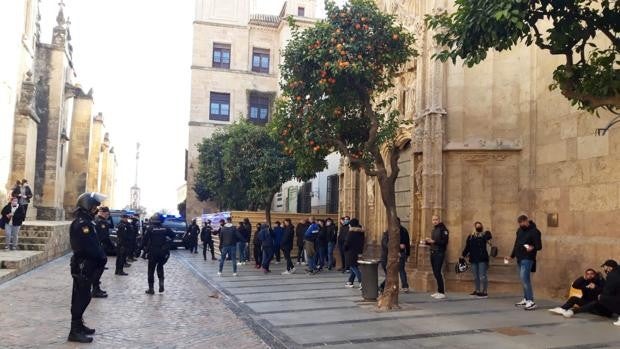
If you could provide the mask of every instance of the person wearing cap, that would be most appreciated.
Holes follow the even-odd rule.
[[[101,194],[92,192],[79,195],[74,213],[75,218],[70,226],[70,243],[73,254],[70,264],[70,270],[73,282],[71,301],[71,326],[68,341],[84,343],[89,343],[93,341],[92,337],[87,336],[95,333],[95,329],[86,327],[83,320],[83,315],[92,298],[91,289],[95,275],[108,261],[99,241],[93,219],[98,212],[97,208],[106,197]]]
[[[121,216],[121,221],[118,225],[117,230],[117,254],[115,275],[119,275],[124,276],[128,275],[123,269],[126,263],[127,254],[131,245],[130,236],[131,235],[130,230],[132,229],[128,221],[129,215],[124,212]]]
[[[587,304],[582,307],[568,310],[562,314],[565,318],[570,318],[579,313],[592,313],[608,317],[613,316],[613,313],[620,314],[620,268],[615,260],[607,260],[602,265],[603,272],[607,274],[607,277],[602,292],[598,297],[597,301]],[[618,318],[616,322],[612,323],[616,326],[620,326],[620,318]]]

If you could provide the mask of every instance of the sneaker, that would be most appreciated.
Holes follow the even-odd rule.
[[[290,271],[284,271],[280,274],[283,275],[290,275],[291,274]]]
[[[527,301],[525,307],[524,305],[524,310],[526,310],[527,311],[536,309],[537,307],[536,303],[532,301]]]
[[[620,316],[616,322],[613,322],[613,325],[618,326],[620,326]]]
[[[574,315],[574,311],[570,309],[568,310],[566,310],[562,315],[566,318],[572,318]]]
[[[515,302],[515,306],[519,307],[521,306],[525,306],[527,302],[526,299],[522,299],[520,302],[516,303]]]
[[[361,292],[362,290],[362,286],[360,283],[359,287],[358,287]]]
[[[474,291],[468,295],[474,297],[478,296],[478,293],[480,292],[476,291]]]
[[[222,276],[222,272],[218,272],[217,274],[218,276]]]
[[[404,293],[409,293],[409,288],[403,288],[400,290]]]
[[[564,314],[567,310],[564,309],[560,307],[555,307],[557,308],[549,309],[549,313],[550,312],[554,314],[560,315],[564,315]]]
[[[437,293],[437,294],[434,298],[439,300],[441,299],[445,299],[446,297],[447,296],[443,293]]]
[[[239,266],[242,266],[243,264],[243,262],[237,262],[238,267]]]
[[[476,296],[476,298],[480,299],[484,299],[488,298],[488,294],[485,292],[479,292]]]
[[[439,293],[434,293],[430,295],[432,298],[436,298],[436,297],[438,294]]]
[[[291,273],[289,274],[294,274],[296,272],[296,268],[293,267],[289,272]]]
[[[345,287],[349,288],[353,288],[354,286],[354,284],[349,282],[348,281],[345,285]]]
[[[239,275],[235,272],[236,273],[233,273],[234,278],[235,277]]]

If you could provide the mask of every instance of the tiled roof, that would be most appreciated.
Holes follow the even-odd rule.
[[[280,16],[275,15],[261,14],[251,14],[249,24],[261,25],[263,26],[278,27],[281,20]]]

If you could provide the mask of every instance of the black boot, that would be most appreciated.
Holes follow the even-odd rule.
[[[163,293],[164,291],[164,281],[165,280],[161,279],[159,281],[159,293]]]
[[[146,294],[153,295],[155,293],[154,288],[152,283],[149,283],[149,287],[148,290],[145,291]]]
[[[83,320],[82,320],[80,325],[81,329],[81,332],[87,335],[92,335],[97,331],[93,328],[90,328],[85,325]]]
[[[116,270],[115,275],[120,275],[125,276],[129,274],[125,272],[121,270],[122,271],[117,271]]]
[[[108,296],[108,294],[104,291],[99,288],[94,288],[92,292],[92,298],[107,298]]]
[[[67,340],[71,342],[87,343],[91,343],[94,339],[92,337],[88,337],[83,331],[81,327],[83,322],[79,321],[72,321],[71,324],[71,329]]]

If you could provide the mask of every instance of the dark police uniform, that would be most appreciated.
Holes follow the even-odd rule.
[[[96,227],[89,213],[81,209],[76,212],[76,218],[72,223],[70,227],[70,242],[73,253],[70,266],[73,283],[71,303],[72,333],[74,329],[79,329],[83,327],[82,317],[91,299],[91,289],[96,276],[103,268],[107,262],[107,258],[102,248],[96,232]]]
[[[172,230],[155,225],[152,225],[145,234],[143,244],[148,257],[148,280],[149,288],[146,292],[153,295],[154,273],[156,269],[159,281],[159,292],[164,292],[164,270],[163,268],[169,257],[170,246],[174,238],[174,233]]]
[[[128,222],[121,221],[117,228],[117,249],[116,270],[115,274],[122,275],[126,275],[123,269],[125,265],[128,251],[131,245],[130,236],[130,231],[132,228]]]
[[[211,253],[211,258],[212,260],[216,260],[214,253],[214,242],[212,236],[212,228],[210,224],[205,224],[202,229],[201,232],[200,236],[203,243],[203,259],[206,260],[207,258],[207,249],[209,249]]]
[[[96,234],[103,251],[106,256],[109,252],[114,251],[115,247],[110,238],[110,234],[109,230],[111,225],[109,220],[104,218],[100,216],[97,216],[95,224],[96,228]],[[104,295],[105,291],[101,290],[101,284],[100,280],[103,273],[105,269],[105,264],[97,270],[93,280],[93,296],[96,298],[100,298],[108,295]]]
[[[189,247],[190,253],[197,253],[198,245],[198,237],[200,233],[200,228],[196,223],[194,220],[191,225],[190,225],[188,229],[189,243]]]

